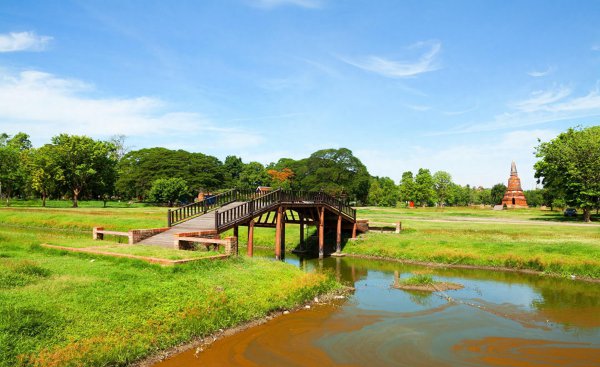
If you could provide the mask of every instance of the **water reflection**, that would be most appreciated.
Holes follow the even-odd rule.
[[[325,306],[280,317],[268,323],[219,341],[197,357],[192,352],[181,355],[161,366],[190,366],[231,365],[250,366],[269,365],[302,366],[399,366],[520,365],[524,366],[561,365],[568,360],[571,365],[600,365],[600,284],[522,274],[465,269],[438,268],[430,269],[435,280],[464,284],[464,289],[446,292],[452,297],[450,301],[436,293],[411,292],[394,289],[390,286],[398,279],[424,267],[391,262],[348,258],[304,259],[288,254],[285,261],[307,271],[329,271],[339,280],[355,288],[355,294],[341,305]]]

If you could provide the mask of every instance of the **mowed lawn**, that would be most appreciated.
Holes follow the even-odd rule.
[[[561,274],[600,278],[600,226],[596,223],[575,226],[576,221],[565,223],[563,213],[537,209],[494,211],[490,209],[456,208],[437,209],[431,208],[403,209],[381,208],[365,208],[358,211],[358,217],[380,222],[391,222],[401,221],[403,230],[401,234],[371,233],[364,235],[359,241],[347,243],[344,251],[350,253],[438,263],[479,265],[526,269]],[[461,221],[460,216],[469,218]]]
[[[219,261],[204,261],[171,267],[152,265],[140,261],[49,250],[39,247],[40,243],[81,247],[102,245],[107,248],[120,248],[117,242],[91,240],[91,226],[100,225],[117,230],[163,226],[165,221],[164,208],[84,208],[74,209],[2,208],[0,212],[0,366],[75,366],[126,365],[141,358],[186,341],[263,316],[274,310],[290,308],[339,286],[325,275],[303,273],[291,265],[266,260],[241,258]],[[159,256],[176,256],[174,251]]]

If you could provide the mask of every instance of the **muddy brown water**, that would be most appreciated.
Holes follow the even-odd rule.
[[[439,293],[426,293],[393,289],[394,271],[405,277],[416,271],[423,271],[423,267],[392,262],[351,258],[327,258],[323,260],[304,260],[288,255],[286,261],[307,271],[330,271],[343,282],[356,288],[352,297],[334,304],[321,305],[278,317],[264,324],[216,341],[200,353],[190,350],[155,365],[155,367],[184,366],[600,366],[600,284],[525,274],[465,269],[431,269],[435,280],[463,284],[464,289],[444,292],[450,299]]]

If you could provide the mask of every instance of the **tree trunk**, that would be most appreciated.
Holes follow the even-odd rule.
[[[584,222],[590,222],[591,220],[590,221],[591,212],[589,208],[583,208],[583,214]]]
[[[47,197],[46,193],[42,193],[42,207],[46,207],[46,197]]]
[[[80,190],[78,189],[74,189],[73,192],[73,208],[77,208],[78,206],[78,196],[80,192]]]

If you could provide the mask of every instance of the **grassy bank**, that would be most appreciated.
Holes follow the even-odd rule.
[[[323,275],[305,274],[290,265],[262,260],[242,258],[224,261],[207,261],[166,268],[137,261],[80,254],[72,254],[39,248],[38,243],[79,246],[104,244],[107,248],[118,247],[115,243],[89,240],[91,225],[104,225],[113,229],[143,228],[164,225],[163,209],[146,208],[132,209],[79,209],[0,209],[0,366],[36,365],[41,366],[75,366],[124,365],[143,357],[194,338],[253,319],[261,317],[273,310],[289,308],[338,286]],[[55,226],[60,229],[48,230]]]
[[[560,223],[561,214],[532,209],[496,212],[489,210],[472,209],[470,215],[467,209],[452,209],[447,211],[432,209],[374,209],[359,210],[358,216],[377,221],[402,221],[403,229],[402,234],[368,233],[356,242],[348,242],[343,251],[354,254],[385,257],[397,259],[452,264],[462,264],[527,269],[564,275],[573,275],[600,278],[600,226],[592,224],[587,226],[571,226]],[[514,224],[509,222],[487,223],[479,223],[452,220],[448,222],[424,221],[414,217],[433,218],[440,220],[453,219],[461,210],[464,215],[481,216],[491,219],[507,220],[514,219],[525,220],[525,223]],[[555,225],[540,225],[540,220],[547,222],[553,215],[556,220]],[[498,217],[491,214],[500,213]],[[413,213],[410,218],[407,213]]]

